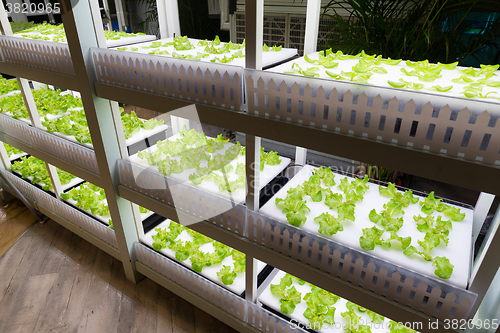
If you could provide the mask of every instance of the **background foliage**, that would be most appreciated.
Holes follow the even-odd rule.
[[[476,57],[487,48],[497,53],[500,49],[493,46],[500,44],[500,14],[491,11],[500,11],[498,0],[330,0],[323,12],[324,16],[334,20],[325,48],[331,47],[349,54],[356,54],[363,50],[369,54],[378,54],[395,59],[426,60],[447,63],[457,61],[461,63],[470,56]]]

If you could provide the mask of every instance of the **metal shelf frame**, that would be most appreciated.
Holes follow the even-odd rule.
[[[482,164],[448,156],[406,148],[393,144],[378,142],[329,130],[261,117],[251,113],[255,110],[236,111],[147,92],[106,84],[97,80],[92,57],[92,48],[106,48],[97,2],[93,0],[62,0],[62,15],[75,76],[0,61],[0,71],[21,78],[22,92],[35,128],[39,122],[32,95],[26,88],[29,79],[81,92],[99,169],[98,175],[46,153],[0,131],[0,139],[47,162],[104,188],[115,230],[118,249],[113,247],[87,232],[76,227],[66,219],[40,205],[36,205],[40,211],[122,261],[127,278],[136,283],[145,275],[241,332],[257,332],[257,328],[231,316],[137,261],[134,244],[138,241],[142,226],[137,205],[141,205],[173,220],[190,217],[184,213],[121,184],[118,164],[127,154],[117,101],[160,112],[167,112],[183,108],[180,114],[185,118],[246,133],[247,165],[258,163],[261,137],[303,147],[297,150],[297,159],[302,161],[308,148],[326,153],[363,161],[467,188],[500,195],[500,166]],[[256,303],[256,288],[255,259],[261,260],[381,314],[401,322],[424,322],[424,332],[434,331],[426,325],[433,318],[351,284],[288,256],[251,241],[243,235],[228,231],[212,223],[205,221],[190,225],[193,229],[247,254],[246,302]],[[478,294],[478,300],[471,311],[474,315],[499,270],[500,234],[498,230],[500,214],[497,210],[492,228],[476,260],[469,290]],[[260,69],[263,7],[263,0],[247,0],[245,4],[247,25],[246,68]],[[306,50],[315,50],[318,21],[319,1],[308,1],[308,18],[306,22]],[[247,209],[257,211],[258,186],[250,185],[246,201]],[[8,36],[12,34],[4,9],[0,8],[1,31]],[[259,181],[259,172],[247,169],[247,179]],[[500,296],[489,294],[487,299],[489,303],[500,300]],[[173,27],[166,28],[166,21],[161,34],[169,33]],[[488,211],[490,206],[478,204],[482,211]],[[478,311],[476,317],[480,319],[487,311]],[[2,158],[4,168],[9,169],[9,164]],[[161,21],[170,20],[162,14]],[[193,119],[191,110],[199,117]],[[54,189],[60,187],[54,180]],[[56,169],[48,167],[53,174]],[[439,331],[446,331],[442,325]]]

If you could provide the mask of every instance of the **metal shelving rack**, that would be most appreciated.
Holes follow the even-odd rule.
[[[259,178],[258,172],[247,168],[248,193],[245,205],[232,206],[230,202],[200,192],[181,184],[178,188],[147,188],[158,180],[146,172],[144,177],[134,177],[134,167],[124,160],[127,155],[117,101],[246,133],[247,165],[259,162],[260,136],[298,146],[296,160],[305,160],[305,148],[363,161],[492,194],[482,193],[475,208],[474,239],[495,195],[500,194],[499,124],[494,121],[499,104],[470,103],[463,109],[462,100],[436,99],[431,103],[415,104],[414,100],[429,97],[424,94],[402,92],[390,89],[380,90],[379,97],[370,98],[356,85],[316,79],[300,79],[260,71],[263,7],[262,0],[246,1],[246,69],[231,73],[231,80],[224,80],[224,67],[179,60],[148,58],[150,62],[134,62],[131,54],[106,51],[96,0],[65,0],[62,4],[62,16],[68,39],[68,54],[44,47],[44,42],[27,41],[13,45],[6,14],[0,13],[3,35],[0,42],[3,54],[0,71],[19,77],[28,106],[33,104],[25,79],[35,80],[81,92],[95,150],[78,150],[76,145],[58,139],[51,143],[42,135],[32,139],[19,137],[19,124],[0,115],[0,139],[45,161],[104,188],[116,230],[106,235],[86,230],[75,222],[73,211],[62,212],[59,198],[49,198],[18,181],[22,193],[42,212],[122,261],[128,279],[137,282],[145,275],[241,332],[302,332],[257,305],[256,258],[397,321],[423,323],[422,331],[434,331],[427,326],[430,320],[485,318],[497,315],[500,293],[497,287],[500,279],[498,253],[500,249],[500,216],[498,212],[474,264],[468,289],[461,289],[421,275],[387,270],[390,264],[359,256],[357,252],[270,219],[258,213],[258,187],[251,181]],[[143,232],[137,204],[175,221],[197,222],[189,227],[247,254],[246,299],[242,299],[170,261],[139,243],[139,236]],[[447,143],[431,140],[426,148],[404,137],[404,133],[387,130],[378,136],[361,127],[328,119],[308,119],[296,105],[309,103],[314,96],[315,106],[326,105],[355,111],[360,120],[367,112],[387,114],[386,128],[399,117],[403,128],[414,121],[410,113],[419,108],[422,122],[428,121],[436,111],[446,115],[454,111],[484,113],[471,123],[464,117],[435,119],[438,132],[451,126],[458,130],[472,132],[472,143],[465,153],[455,150],[460,144],[453,141]],[[192,98],[179,86],[165,84],[172,66],[179,70],[177,78],[185,90],[187,81],[212,86],[215,93]],[[318,33],[318,14],[320,1],[308,1],[308,15],[305,51],[309,53],[316,48],[314,36]],[[268,85],[285,84],[295,94],[289,96],[291,108],[282,110],[267,106],[262,101],[282,96]],[[219,94],[220,89],[237,91],[245,86],[240,106],[229,108]],[[59,73],[53,65],[69,54],[72,72]],[[83,166],[77,160],[88,153],[97,163],[94,172]],[[203,211],[216,205],[228,207],[215,216],[204,215]],[[311,90],[320,88],[333,94],[337,99],[319,95],[309,96]],[[485,151],[479,149],[481,140],[488,133],[491,142]],[[56,154],[49,148],[58,145],[70,146],[64,153]],[[210,71],[215,79],[194,76],[197,70]],[[38,133],[36,118],[32,125],[20,129]],[[377,275],[379,282],[367,281],[364,277]],[[293,84],[303,87],[296,94]],[[183,199],[183,205],[175,204],[178,197]],[[483,327],[471,331],[489,331]],[[29,107],[32,118],[36,113]],[[21,62],[30,58],[31,64]]]

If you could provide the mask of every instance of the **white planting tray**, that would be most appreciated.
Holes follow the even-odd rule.
[[[173,173],[169,177],[184,183],[186,183],[203,191],[213,193],[222,197],[227,198],[237,203],[242,203],[245,199],[245,189],[239,189],[231,194],[219,190],[217,185],[212,181],[205,180],[199,185],[194,185],[189,179],[189,175],[197,171],[194,168],[192,169],[184,169],[182,173],[178,174]],[[260,174],[260,189],[261,189],[283,171],[290,164],[290,159],[285,157],[280,157],[281,163],[277,165],[269,165],[265,164],[264,169]],[[129,157],[129,162],[136,164],[160,174],[157,166],[150,166],[145,159],[138,158],[138,153]],[[235,172],[236,167],[239,162],[245,164],[245,156],[239,156],[229,164],[233,165],[233,169],[229,174],[228,182],[237,179]],[[218,150],[211,155],[219,154],[223,155],[228,148],[235,144],[227,143],[222,150]],[[179,133],[166,139],[174,141],[182,137]],[[157,144],[145,150],[151,153],[157,150]],[[208,166],[206,161],[202,161],[200,165],[204,167]],[[180,160],[179,155],[170,159]],[[212,138],[207,136],[207,140]]]
[[[291,319],[291,323],[296,325],[300,323],[305,325],[309,328],[314,329],[314,327],[310,324],[308,319],[304,317],[303,313],[306,311],[307,307],[306,301],[303,299],[305,295],[311,291],[311,286],[307,284],[301,285],[300,286],[295,280],[292,285],[301,293],[302,301],[296,305],[295,311],[291,314],[283,314]],[[348,300],[341,298],[334,304],[335,310],[334,325],[325,325],[321,330],[317,329],[315,330],[322,333],[339,332],[344,332],[343,326],[350,324],[341,315],[342,312],[348,311],[346,305]],[[285,276],[285,271],[280,271],[273,279],[268,287],[267,285],[258,300],[263,304],[276,311],[281,313],[280,308],[280,298],[272,294],[270,290],[270,285],[279,285],[281,278]],[[354,311],[362,318],[359,323],[361,325],[370,325],[372,333],[385,333],[389,332],[389,326],[390,320],[386,317],[383,323],[379,324],[372,323],[370,317],[365,313],[361,313],[356,310]]]
[[[306,214],[307,219],[302,228],[310,232],[329,238],[358,250],[363,251],[359,244],[359,239],[362,235],[362,229],[377,226],[380,230],[382,228],[369,220],[369,212],[374,208],[379,214],[383,209],[383,205],[389,202],[390,198],[379,195],[378,185],[367,183],[371,187],[366,191],[363,201],[356,204],[355,213],[355,222],[347,221],[342,222],[344,229],[331,237],[318,233],[319,223],[314,222],[314,218],[325,212],[329,212],[333,215],[337,216],[336,210],[330,210],[326,205],[323,198],[322,202],[314,202],[306,195],[307,205],[311,211]],[[449,242],[447,247],[442,243],[431,251],[431,256],[446,256],[455,267],[451,278],[443,281],[465,288],[469,278],[472,250],[472,230],[473,210],[459,207],[466,216],[462,222],[453,222],[453,227],[449,234]],[[438,278],[434,273],[435,269],[431,263],[416,255],[409,257],[405,256],[396,242],[392,242],[392,247],[388,249],[381,246],[376,245],[374,250],[365,253],[388,260],[396,264],[406,267],[434,278]],[[297,186],[308,180],[315,168],[307,164],[270,200],[261,208],[260,212],[284,223],[288,223],[285,213],[275,205],[275,198],[285,198],[289,189]],[[402,237],[412,236],[412,245],[420,249],[416,240],[424,240],[425,233],[419,232],[413,219],[414,215],[426,216],[421,211],[421,206],[417,203],[404,208],[404,224],[397,234]],[[341,179],[347,176],[335,174],[336,185],[331,188],[333,193],[342,193],[338,188]],[[386,238],[390,235],[386,231],[382,237]],[[434,217],[440,214],[434,211]],[[355,178],[347,177],[351,181]]]
[[[241,295],[245,290],[245,272],[238,274],[231,285],[225,285],[217,275],[224,265],[233,267],[234,259],[233,261],[232,256],[228,256],[219,264],[203,268],[200,274],[223,287],[239,295]],[[152,236],[158,233],[153,229],[141,237],[140,241],[153,249],[153,240]],[[163,248],[159,252],[176,261],[179,262],[175,257],[175,252],[168,248]],[[199,248],[200,250],[207,253],[213,253],[215,248],[210,244],[205,244]],[[176,240],[188,241],[193,239],[186,231],[183,231]],[[167,219],[154,228],[163,228],[168,229],[171,220]],[[267,265],[260,261],[257,261],[257,274]],[[191,260],[188,259],[179,263],[183,264],[183,265],[191,269]]]
[[[168,125],[163,124],[156,127],[150,130],[146,130],[142,128],[130,138],[125,140],[126,146],[130,146],[136,143],[144,140],[152,136],[168,129]],[[51,132],[51,133],[64,139],[84,146],[91,149],[94,149],[93,144],[87,143],[81,143],[76,140],[75,136],[71,135],[66,135],[62,133],[58,132]],[[42,125],[40,129],[46,130],[46,127]],[[143,120],[145,119],[140,119]]]
[[[154,35],[141,35],[133,37],[122,37],[117,40],[106,40],[106,47],[109,48],[136,43],[139,43],[149,41],[154,41],[157,37]],[[58,35],[53,34],[43,35],[38,32],[28,32],[26,33],[17,33],[13,35],[15,37],[33,39],[28,37],[24,37],[21,35],[26,35],[35,36],[39,35],[45,37],[49,37],[51,40],[42,40],[48,42],[52,42],[52,39]],[[57,43],[67,44],[67,42],[59,42]]]
[[[28,155],[29,154],[22,152],[24,153],[13,154],[8,158],[10,159],[8,160],[13,161],[21,157]]]
[[[181,55],[196,55],[198,51],[204,54],[205,46],[198,46],[199,39],[195,39],[189,38],[189,40],[195,47],[190,50],[183,50],[177,51],[174,46],[170,45],[170,46],[153,49],[149,48],[142,48],[151,45],[151,42],[144,43],[140,43],[126,46],[129,48],[125,51],[130,51],[130,47],[138,48],[138,50],[131,53],[148,54],[153,50],[166,50],[171,54],[165,55],[160,54],[157,56],[172,57],[173,51]],[[283,48],[277,52],[273,51],[263,52],[262,57],[262,66],[267,67],[287,60],[297,55],[297,49]],[[206,57],[201,59],[201,61],[208,62],[217,57],[221,59],[225,56],[229,57],[240,50],[234,50],[227,53],[221,54],[210,54]],[[245,67],[245,57],[235,59],[227,64],[241,67]],[[169,38],[157,40],[157,42],[165,43],[173,41],[173,37]],[[221,44],[215,47],[219,48],[226,44],[225,42],[221,42]],[[245,50],[243,47],[241,50],[243,54],[245,54]]]
[[[401,71],[401,68],[405,68],[410,71],[414,69],[406,66],[406,60],[402,60],[398,65],[393,66],[385,64],[376,65],[386,69],[388,74],[373,73],[368,82],[378,87],[393,88],[387,81],[397,81],[401,78],[406,81],[423,84],[424,88],[417,91],[449,97],[458,97],[470,100],[476,100],[500,103],[500,100],[495,98],[467,98],[460,92],[471,83],[455,83],[450,80],[459,78],[463,73],[457,71],[468,68],[459,66],[452,70],[442,69],[441,73],[442,77],[430,82],[421,81],[416,76],[408,76]],[[327,69],[320,65],[312,64],[307,62],[304,57],[300,57],[267,70],[272,72],[283,73],[287,71],[291,71],[294,63],[298,65],[304,70],[311,67],[317,67],[320,69],[318,73],[320,78],[333,80],[330,76],[326,74],[326,70],[336,74],[340,74],[342,70],[346,72],[353,72],[352,67],[358,63],[360,59],[334,60],[340,64],[334,69]],[[493,91],[497,93],[489,95],[493,97],[500,97],[500,89],[483,85],[483,94]],[[444,87],[453,85],[453,88],[447,92],[439,92],[431,87],[437,85]],[[500,70],[496,70],[495,75],[488,81],[500,81]],[[320,51],[308,55],[309,59],[318,60]],[[486,76],[483,74],[472,79],[476,81]],[[416,90],[410,89],[403,89],[411,92]]]
[[[84,180],[80,178],[76,177],[77,178],[73,178],[68,184],[63,185],[61,184],[63,192],[83,182],[84,182]],[[38,185],[42,187],[49,184],[39,183],[35,183]],[[33,177],[29,176],[31,177],[23,178],[31,182],[33,178]],[[16,171],[12,171],[16,174],[20,176],[22,174]],[[48,191],[52,193],[55,193],[54,189],[49,189]]]
[[[5,94],[0,96],[0,98],[6,97],[17,94],[21,93],[21,91],[19,90],[13,90],[15,91],[11,91]]]
[[[89,210],[77,207],[77,201],[76,201],[72,199],[67,199],[69,200],[64,200],[69,203],[75,207],[85,212],[101,222],[109,226],[109,219],[111,219],[111,216],[103,216],[95,214],[94,214]],[[140,213],[141,217],[141,221],[143,221],[150,216],[154,214],[154,212],[150,211],[146,213]],[[101,201],[105,203],[106,204],[107,204],[107,200],[105,199]]]

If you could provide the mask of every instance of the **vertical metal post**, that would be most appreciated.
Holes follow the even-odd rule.
[[[28,80],[23,78],[17,78],[18,83],[22,94],[24,102],[28,112],[30,119],[34,127],[39,128],[41,127],[41,124],[39,116],[31,90],[29,86]]]
[[[246,27],[245,32],[245,67],[262,70],[263,21],[263,0],[245,0],[245,23]],[[246,166],[247,188],[246,205],[249,210],[259,211],[260,176],[260,156],[261,138],[246,133],[245,139],[246,143]],[[255,302],[257,297],[257,263],[256,259],[247,255],[246,258],[246,285],[245,296],[247,301]],[[248,308],[246,314],[248,317]]]
[[[473,316],[476,312],[481,304],[488,290],[500,268],[500,263],[498,259],[498,253],[500,253],[500,209],[497,209],[496,213],[491,225],[480,249],[473,264],[470,282],[469,285],[469,290],[478,294],[478,297],[470,312],[470,316]],[[500,301],[498,298],[497,302]]]
[[[321,6],[321,0],[307,0],[306,24],[305,31],[304,55],[310,54],[317,51],[317,42],[319,26],[319,21]],[[301,165],[306,165],[307,148],[297,147],[296,146],[295,163]]]
[[[301,165],[302,166],[306,164],[307,150],[306,148],[298,147],[297,145],[296,149],[295,160],[295,164]]]
[[[166,22],[168,27],[168,31],[171,36],[176,35],[176,36],[180,36],[181,34],[179,18],[178,5],[178,1],[176,0],[164,0],[165,2],[166,8]]]
[[[12,6],[11,17],[14,23],[15,22],[27,21],[27,15],[24,13],[22,13],[22,6],[21,8],[23,1],[21,0],[6,0],[7,4],[11,4]],[[19,9],[15,11],[15,8]],[[19,7],[16,6],[21,6]]]
[[[473,323],[477,323],[478,327],[471,329],[467,329],[466,332],[477,333],[500,332],[500,326],[495,327],[493,320],[496,320],[496,324],[500,324],[498,323],[500,316],[500,269],[496,274],[492,282],[487,290],[486,294],[478,308],[475,314],[473,319]]]
[[[247,188],[246,205],[248,209],[255,211],[259,211],[259,203],[260,181],[260,156],[261,138],[248,134],[245,135],[246,159],[246,166]]]
[[[52,182],[53,188],[57,199],[61,199],[61,193],[63,193],[62,186],[57,172],[57,168],[49,163],[45,162],[51,182]]]
[[[262,57],[263,35],[263,0],[245,0],[245,7],[245,63],[247,68],[257,69],[262,70]]]
[[[55,20],[54,15],[52,11],[51,10],[49,14],[47,11],[45,11],[48,16],[49,20],[50,23],[54,24],[56,23]],[[50,2],[48,0],[44,0],[45,8],[48,8],[47,4]]]
[[[97,160],[99,161],[99,168],[101,179],[99,186],[104,188],[114,227],[121,258],[127,279],[136,283],[142,276],[135,270],[136,257],[133,243],[138,240],[132,204],[118,195],[117,186],[119,185],[118,160],[124,157],[123,152],[127,150],[123,145],[124,140],[119,139],[123,134],[123,128],[118,125],[120,117],[118,108],[112,106],[108,100],[97,97],[95,93],[94,83],[96,79],[91,56],[90,48],[100,46],[99,39],[95,32],[97,24],[93,21],[98,19],[93,17],[90,2],[94,0],[62,0],[62,17],[75,70],[75,74],[81,86],[78,90],[81,94]]]
[[[473,221],[473,237],[474,243],[477,238],[479,234],[483,224],[488,214],[495,197],[495,195],[490,194],[481,192],[474,208]]]
[[[0,2],[0,29],[3,35],[9,36],[13,35],[11,26],[10,25],[7,14],[4,7],[3,2]]]
[[[317,51],[317,43],[319,27],[319,22],[321,6],[321,0],[307,0],[306,23],[305,31],[304,54],[305,55],[312,53]]]
[[[118,30],[121,31],[125,31],[126,29],[126,21],[124,13],[123,5],[123,1],[121,0],[115,0],[115,5],[118,23]]]
[[[110,15],[108,0],[102,0],[103,4],[104,12],[105,10],[106,16],[107,14],[111,23],[111,14]],[[112,24],[110,23],[107,23],[106,26],[109,31],[113,30],[112,29]]]
[[[160,34],[161,39],[168,38],[174,36],[174,34],[177,36],[181,35],[179,17],[177,0],[156,0],[157,7],[158,19]]]
[[[236,14],[231,14],[230,17],[230,40],[232,43],[236,43]]]
[[[10,170],[11,168],[11,163],[6,150],[5,146],[3,142],[0,142],[0,158],[2,162],[2,164],[5,170]]]
[[[167,22],[166,8],[166,4],[164,0],[157,0],[156,3],[157,7],[158,21],[160,34],[160,38],[162,39],[167,38],[171,36],[171,34],[169,34]]]
[[[101,17],[99,5],[98,1],[93,0],[95,1],[89,1],[92,18],[92,20],[94,27],[94,31],[97,41],[97,43],[98,47],[103,48],[107,48],[105,36],[104,34],[104,30]],[[107,5],[107,0],[103,0],[105,1]]]
[[[246,255],[246,259],[245,276],[246,280],[245,293],[245,299],[249,302],[255,303],[257,300],[257,277],[258,273],[257,266],[257,260],[249,255]]]

